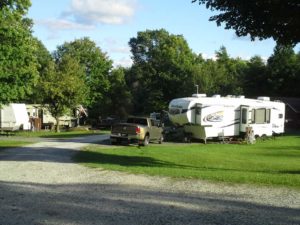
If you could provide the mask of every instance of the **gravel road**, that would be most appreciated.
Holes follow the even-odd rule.
[[[281,188],[258,187],[246,185],[230,185],[190,180],[176,180],[168,178],[138,175],[87,168],[72,162],[72,155],[83,146],[99,142],[108,137],[104,135],[62,140],[44,140],[26,147],[0,151],[0,225],[63,225],[88,225],[92,224],[115,225],[132,225],[136,224],[147,225],[181,225],[218,224],[222,225],[231,224],[265,224],[279,225],[300,224],[300,191]]]

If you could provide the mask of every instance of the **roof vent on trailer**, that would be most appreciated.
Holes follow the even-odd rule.
[[[260,100],[265,101],[270,101],[270,97],[262,96],[261,96],[256,99]]]
[[[246,97],[243,95],[238,95],[237,98],[244,99]]]
[[[201,94],[193,94],[192,97],[200,98],[208,96],[207,95],[203,93]]]
[[[215,98],[221,98],[221,95],[217,94],[216,94],[211,97]]]

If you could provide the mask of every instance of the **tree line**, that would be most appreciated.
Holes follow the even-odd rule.
[[[81,104],[89,109],[89,117],[95,120],[110,115],[114,115],[123,118],[130,114],[144,114],[167,109],[168,104],[172,99],[191,95],[196,92],[195,85],[199,86],[199,92],[209,95],[215,94],[228,95],[245,95],[251,97],[260,96],[283,97],[300,97],[300,52],[295,53],[292,45],[284,43],[276,46],[272,55],[266,61],[259,56],[254,56],[248,60],[230,57],[225,47],[221,46],[216,52],[216,59],[206,59],[200,54],[194,53],[183,36],[171,34],[164,29],[156,30],[149,30],[138,32],[136,37],[132,37],[129,41],[133,64],[128,68],[118,67],[113,69],[113,62],[106,53],[101,50],[94,41],[87,37],[64,43],[51,53],[46,48],[43,43],[32,35],[32,22],[26,15],[30,5],[30,0],[8,1],[4,4],[0,4],[0,39],[1,43],[0,52],[0,104],[6,104],[12,102],[38,103],[47,106],[54,117],[57,118]]]

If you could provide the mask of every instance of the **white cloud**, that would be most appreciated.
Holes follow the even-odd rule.
[[[63,19],[49,19],[45,20],[41,20],[36,23],[47,27],[48,29],[52,31],[61,30],[91,30],[95,29],[95,27],[94,25],[82,24]]]
[[[64,13],[64,16],[72,17],[77,22],[81,24],[124,24],[134,16],[135,11],[137,7],[136,0],[72,0],[71,3],[70,10]]]
[[[216,54],[211,54],[201,53],[202,57],[206,60],[208,59],[212,59],[214,61],[218,60],[217,59],[217,58]]]
[[[110,37],[107,37],[100,42],[99,43],[100,46],[105,46],[106,51],[110,52],[108,53],[119,54],[124,54],[128,55],[132,52],[130,52],[130,48],[127,43],[122,42],[114,38]]]
[[[114,60],[114,67],[120,66],[125,67],[131,67],[132,63],[133,63],[131,59],[126,57],[122,57],[124,58]]]
[[[114,53],[129,54],[130,54],[130,48],[128,47],[112,47],[111,49],[110,47],[110,52]]]

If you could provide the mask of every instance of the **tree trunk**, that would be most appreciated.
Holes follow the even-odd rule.
[[[56,120],[56,131],[55,129],[56,133],[60,132],[59,127],[59,118],[55,118]]]

